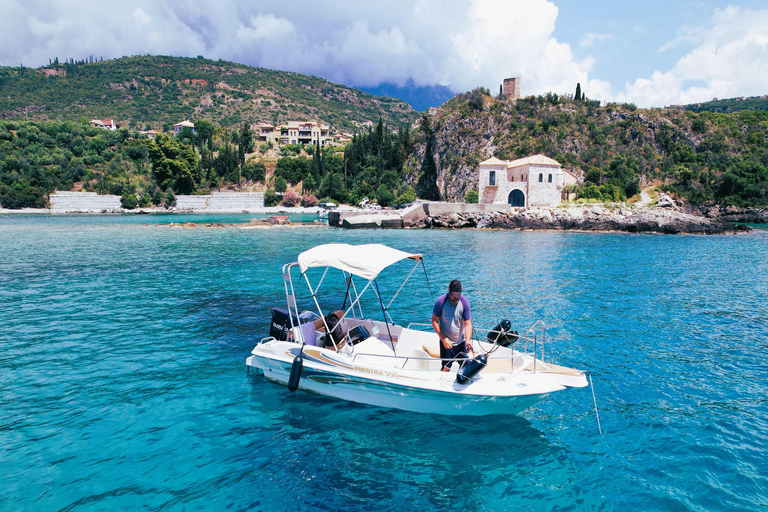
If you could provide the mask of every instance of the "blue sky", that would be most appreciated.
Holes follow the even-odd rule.
[[[389,0],[385,2],[361,2],[357,0],[270,2],[262,0],[140,0],[118,3],[89,0],[0,0],[0,65],[38,67],[54,57],[82,59],[90,55],[107,58],[141,54],[197,56],[311,74],[351,86],[374,87],[383,82],[402,85],[411,80],[416,86],[445,85],[460,93],[481,85],[495,92],[504,77],[521,76],[523,94],[572,93],[578,81],[589,98],[631,102],[645,108],[731,97],[768,94],[768,1],[746,0],[730,3],[711,0],[626,1],[568,0]]]
[[[563,0],[555,2],[559,9],[557,25],[553,34],[558,40],[569,43],[577,60],[594,56],[595,64],[590,75],[606,80],[618,89],[640,78],[650,77],[656,71],[667,71],[673,68],[679,59],[697,47],[697,40],[686,37],[692,30],[701,29],[705,31],[712,27],[712,18],[715,11],[733,7],[758,11],[768,9],[768,2],[755,0],[735,2],[724,2],[705,0],[648,0],[644,2],[581,0]],[[768,26],[762,31],[763,45],[763,54],[757,63],[764,67],[768,64]],[[768,94],[768,76],[760,89],[743,89],[735,94],[759,95]],[[684,86],[703,85],[704,81],[699,78],[685,81]]]

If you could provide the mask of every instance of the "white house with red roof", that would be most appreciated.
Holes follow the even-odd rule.
[[[119,129],[119,126],[115,123],[113,119],[94,119],[90,121],[91,125],[98,128],[113,131]]]
[[[561,203],[563,186],[577,183],[577,178],[567,171],[563,170],[560,163],[543,155],[539,154],[533,156],[511,161],[501,160],[493,157],[479,164],[478,169],[479,174],[478,185],[479,202],[486,204],[509,204],[516,207],[556,206]]]

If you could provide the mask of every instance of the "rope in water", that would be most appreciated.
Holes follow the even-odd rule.
[[[592,376],[590,372],[589,374],[590,382],[590,386],[592,390],[593,399],[595,410],[596,417],[600,434],[603,435],[601,427],[599,415],[596,400],[594,389],[594,386],[592,382]]]

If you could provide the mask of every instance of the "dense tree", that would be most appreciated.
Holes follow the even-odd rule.
[[[275,191],[278,192],[282,193],[286,191],[287,189],[287,185],[286,180],[282,177],[278,176],[275,180]]]
[[[198,146],[202,149],[206,145],[211,152],[213,149],[213,138],[215,130],[214,124],[204,118],[199,120],[195,121],[195,130],[197,133]]]
[[[257,182],[264,182],[266,174],[266,169],[265,165],[261,162],[251,161],[243,166],[242,173],[243,178],[251,180]]]
[[[422,165],[422,170],[418,178],[418,192],[420,197],[431,200],[440,200],[440,194],[437,185],[438,170],[434,158],[434,135],[429,118],[425,113],[421,119],[420,128],[425,141],[425,156]]]
[[[165,134],[161,134],[149,143],[149,157],[152,163],[153,174],[158,184],[163,190],[170,189],[179,194],[189,194],[195,190],[200,180],[198,160],[192,148]]]

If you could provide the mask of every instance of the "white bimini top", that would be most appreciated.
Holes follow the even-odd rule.
[[[393,264],[404,259],[411,259],[417,261],[421,261],[424,255],[408,253],[380,244],[351,245],[347,244],[326,244],[317,246],[302,253],[298,257],[298,261],[301,272],[305,273],[308,268],[325,267],[332,267],[369,280],[375,279],[381,271]]]

